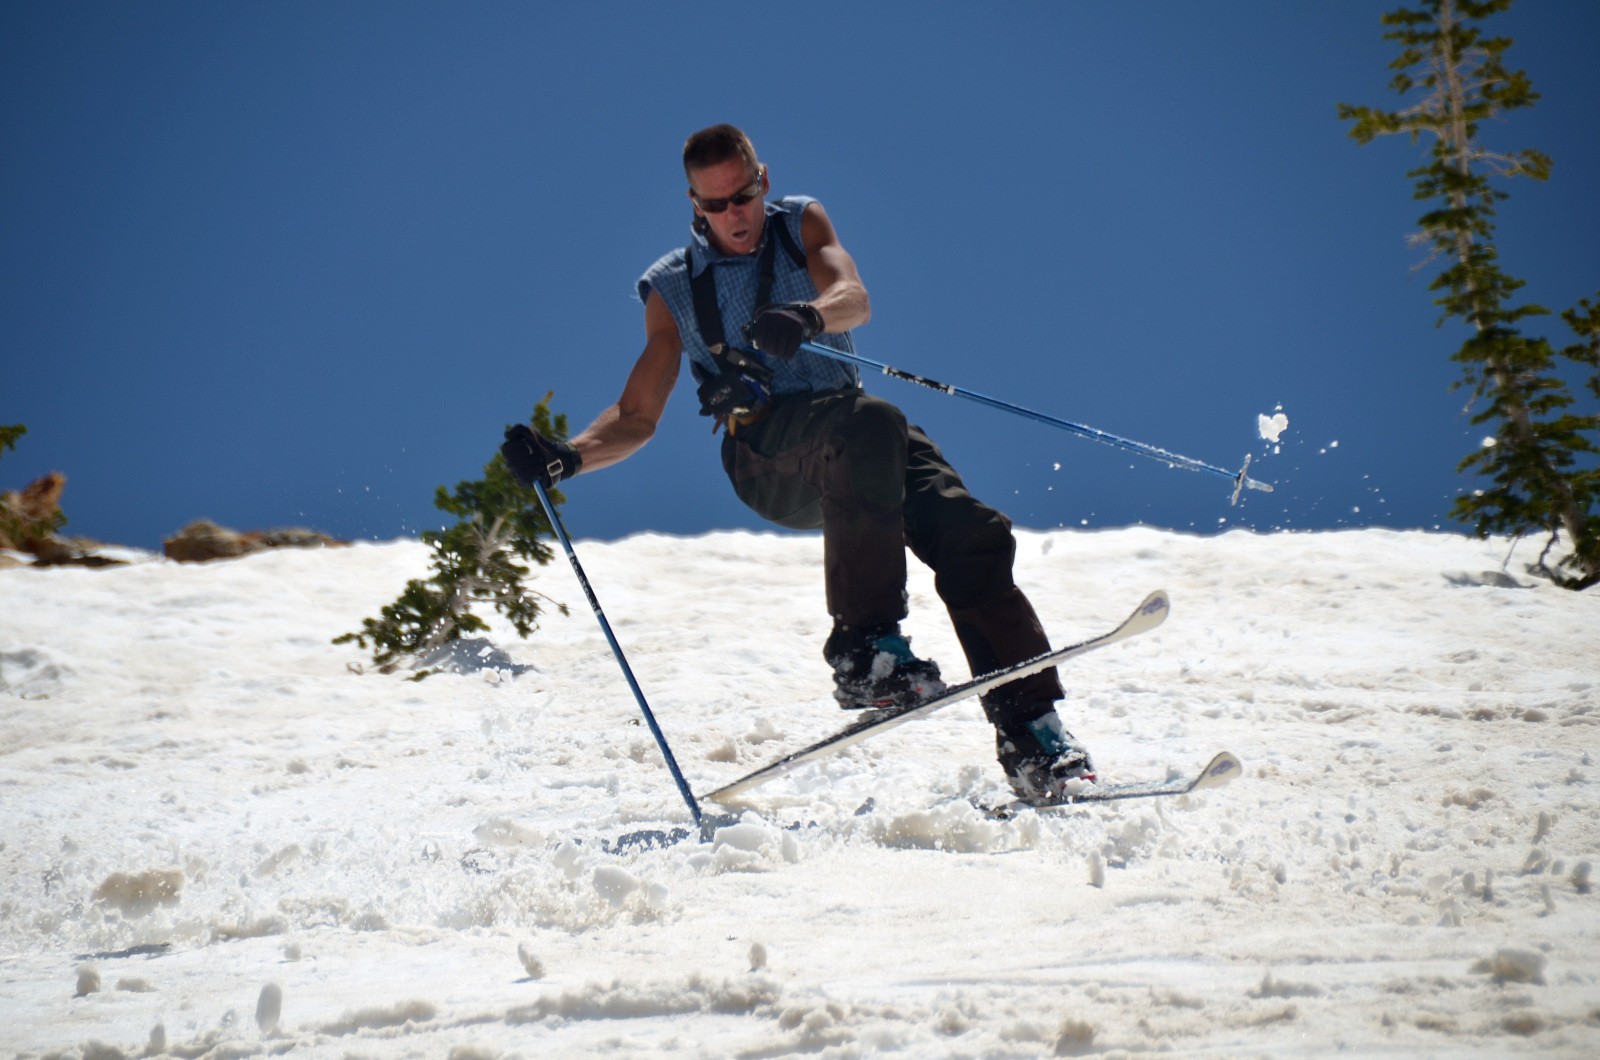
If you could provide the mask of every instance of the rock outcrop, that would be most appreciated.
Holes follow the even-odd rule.
[[[348,541],[340,540],[314,530],[295,528],[242,532],[222,527],[211,521],[202,519],[191,523],[163,542],[163,552],[168,558],[183,562],[201,562],[238,557],[277,548],[315,548],[349,545]]]
[[[55,532],[67,522],[60,506],[67,479],[61,472],[50,472],[20,491],[0,492],[0,549],[33,555],[35,566],[68,565],[96,567],[121,565],[124,561],[94,554],[101,544],[87,539],[62,538]],[[21,562],[12,557],[0,557],[0,566],[14,566]]]

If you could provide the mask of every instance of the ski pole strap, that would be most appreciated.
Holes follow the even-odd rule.
[[[877,370],[885,375],[943,393],[968,399],[995,409],[1009,412],[1130,452],[1166,463],[1172,467],[1218,475],[1234,482],[1233,503],[1237,503],[1240,491],[1245,488],[1268,492],[1274,491],[1272,485],[1250,478],[1247,474],[1249,458],[1238,472],[1230,470],[1092,427],[1038,412],[958,386],[941,382],[896,368],[852,352],[835,349],[806,341],[800,348],[815,354]]]

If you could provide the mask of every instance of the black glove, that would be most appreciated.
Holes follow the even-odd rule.
[[[582,462],[580,454],[573,446],[563,441],[547,438],[520,424],[507,429],[501,451],[514,479],[523,487],[530,487],[537,481],[547,489],[579,472]]]
[[[690,367],[697,384],[697,395],[701,403],[700,414],[722,422],[732,415],[741,415],[750,411],[761,401],[761,394],[753,382],[724,362],[720,372],[712,373],[704,369],[696,362],[690,361]]]
[[[760,307],[746,329],[746,336],[758,350],[786,360],[792,358],[802,343],[809,341],[822,332],[824,324],[821,314],[815,307],[807,303],[777,303]]]

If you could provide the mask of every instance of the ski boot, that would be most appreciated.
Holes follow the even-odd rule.
[[[1095,769],[1089,754],[1064,727],[1058,714],[1053,709],[1027,723],[997,724],[997,757],[1013,789],[1021,800],[1032,803],[1059,800],[1067,795],[1070,781],[1095,781]]]
[[[936,663],[915,657],[907,639],[899,632],[898,622],[854,627],[837,625],[824,646],[824,656],[834,673],[836,699],[842,709],[850,710],[908,706],[942,692],[945,687]]]

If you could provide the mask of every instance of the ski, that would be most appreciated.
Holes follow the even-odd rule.
[[[1196,775],[1180,776],[1161,781],[1138,781],[1114,783],[1090,783],[1060,799],[1041,802],[1014,801],[998,806],[980,808],[992,818],[1009,819],[1021,813],[1055,810],[1093,803],[1130,799],[1179,795],[1221,787],[1242,774],[1242,764],[1236,756],[1228,752],[1220,752]]]
[[[904,707],[870,710],[841,730],[809,746],[778,759],[704,796],[707,800],[724,803],[742,793],[815,760],[828,756],[865,739],[969,698],[981,695],[1008,682],[1043,670],[1089,652],[1156,628],[1164,621],[1170,609],[1170,602],[1165,591],[1157,590],[1149,595],[1120,626],[1107,633],[1071,646],[1058,649],[952,687],[925,701]]]

